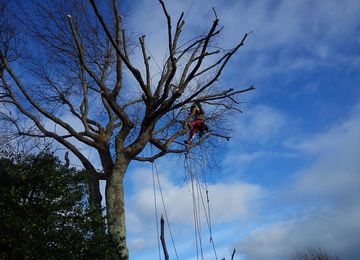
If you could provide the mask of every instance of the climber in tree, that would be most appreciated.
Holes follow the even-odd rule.
[[[192,120],[188,122],[188,127],[190,128],[190,132],[188,138],[184,143],[191,144],[194,137],[197,132],[199,133],[200,138],[202,137],[205,132],[209,131],[208,127],[205,122],[205,113],[199,101],[195,101],[192,105],[190,109],[190,114],[189,116]]]

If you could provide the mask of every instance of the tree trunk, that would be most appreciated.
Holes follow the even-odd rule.
[[[88,177],[89,197],[89,199],[90,209],[95,212],[100,213],[101,213],[102,206],[101,205],[102,197],[100,191],[99,180],[96,176],[95,173],[90,173]]]
[[[111,238],[115,244],[116,250],[121,260],[126,260],[129,258],[128,254],[128,250],[126,242],[125,210],[124,189],[123,181],[125,173],[129,163],[129,161],[124,158],[117,160],[109,178],[106,183],[106,201],[107,211],[108,231]]]
[[[88,172],[88,178],[89,198],[89,202],[92,220],[95,225],[101,225],[101,229],[96,229],[95,236],[96,237],[105,237],[106,235],[106,227],[105,222],[103,217],[102,204],[101,206],[102,196],[100,190],[99,180],[95,174],[94,172]]]

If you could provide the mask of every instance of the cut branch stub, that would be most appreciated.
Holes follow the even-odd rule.
[[[165,238],[164,225],[164,220],[163,215],[161,215],[161,219],[160,221],[161,227],[161,231],[160,238],[162,246],[165,259],[165,260],[169,260],[169,255],[167,250]]]

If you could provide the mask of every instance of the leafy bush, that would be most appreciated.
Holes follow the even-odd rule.
[[[13,156],[8,155],[0,157],[0,259],[97,259],[112,258],[113,252],[108,252],[112,245],[104,229],[104,219],[96,219],[89,209],[87,201],[87,187],[85,179],[85,173],[74,168],[66,168],[53,154],[43,153],[35,156],[31,155]]]

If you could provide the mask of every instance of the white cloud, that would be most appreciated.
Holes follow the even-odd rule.
[[[237,182],[231,183],[220,183],[208,184],[212,220],[214,225],[226,223],[233,221],[244,221],[253,215],[256,208],[256,202],[263,194],[263,190],[258,186],[250,184]],[[156,235],[155,222],[154,203],[152,181],[152,171],[144,168],[130,173],[132,175],[131,181],[134,185],[134,191],[126,201],[128,230],[131,238],[130,245],[134,245],[134,250],[140,249],[139,235],[144,239],[144,233],[148,236],[152,236]],[[168,217],[174,231],[176,238],[180,239],[180,243],[184,248],[193,231],[193,207],[191,183],[175,183],[169,178],[170,172],[160,173],[160,180]],[[196,183],[194,183],[195,194],[197,196],[202,218],[203,229],[206,229],[205,215],[201,198],[198,194]],[[159,216],[165,214],[162,205],[159,192],[157,187],[157,204]],[[203,182],[200,187],[206,208],[206,195]],[[155,242],[145,245],[148,247],[155,246]]]
[[[236,166],[238,166],[251,163],[252,162],[265,156],[269,154],[263,151],[258,151],[256,152],[251,152],[245,153],[247,152],[229,153],[229,155],[225,158],[224,163],[226,165],[232,165],[236,164]]]
[[[247,31],[254,31],[246,45],[234,59],[223,75],[221,84],[255,84],[276,74],[287,76],[296,71],[307,72],[316,68],[345,64],[358,65],[355,58],[344,53],[339,46],[339,42],[359,42],[359,36],[355,33],[358,29],[358,16],[360,5],[359,1],[347,0],[342,2],[321,0],[315,3],[309,0],[293,1],[232,1],[221,4],[217,1],[195,1],[189,13],[183,35],[189,36],[204,31],[213,18],[210,6],[215,6],[225,28],[220,43],[227,47],[234,45]],[[302,210],[309,213],[304,217],[281,221],[276,221],[251,233],[250,237],[242,241],[239,249],[251,259],[265,259],[278,256],[286,257],[292,250],[308,243],[323,242],[341,252],[349,250],[358,237],[348,237],[352,228],[358,232],[358,226],[354,221],[359,213],[346,205],[342,213],[339,208],[345,198],[354,201],[355,188],[359,186],[357,155],[360,140],[357,119],[354,117],[341,125],[337,126],[323,134],[309,138],[302,142],[296,144],[297,152],[313,156],[314,164],[300,172],[294,182],[277,191],[284,197],[288,197],[286,203],[292,200],[289,205],[274,205],[280,213],[284,207],[292,208],[291,202],[304,204],[309,203]],[[256,106],[251,111],[247,111],[237,124],[232,142],[229,147],[234,152],[228,156],[230,162],[239,161],[245,162],[254,161],[268,155],[269,151],[248,150],[239,144],[270,146],[283,141],[289,132],[290,116],[272,107],[264,106]],[[212,205],[220,210],[213,209],[214,216],[219,222],[237,219],[233,215],[247,216],[251,209],[251,204],[257,202],[263,190],[258,186],[236,182],[232,183],[218,183],[211,186]],[[165,20],[156,1],[141,1],[142,8],[136,8],[134,18],[130,23],[132,27],[146,34],[149,48],[160,64],[166,50],[166,33],[164,29]],[[167,177],[170,173],[161,175],[169,216],[180,226],[191,223],[191,197],[187,186],[177,184]],[[151,172],[145,170],[134,182],[141,183],[135,191],[128,203],[137,227],[150,219],[154,219],[151,182]],[[193,2],[189,1],[167,1],[169,12],[174,14],[183,10],[186,12]],[[325,205],[318,202],[319,195],[327,198],[333,208],[324,211]],[[228,201],[234,201],[239,206],[226,216],[228,208],[224,209]],[[305,89],[310,93],[320,88],[317,81],[311,85],[305,85]],[[309,208],[319,207],[317,211],[309,212]],[[270,86],[271,90],[282,91],[275,86]],[[295,92],[299,91],[299,85],[294,85]],[[271,198],[266,202],[272,204]],[[225,195],[229,192],[234,195]]]
[[[360,226],[358,220],[360,216],[360,204],[355,198],[360,196],[358,189],[360,182],[359,176],[360,168],[358,160],[360,133],[360,106],[357,106],[348,119],[341,122],[337,122],[327,131],[300,139],[302,140],[289,148],[313,157],[313,164],[306,169],[298,173],[293,183],[288,183],[285,188],[277,190],[278,195],[282,198],[281,202],[273,200],[273,195],[264,197],[264,190],[259,186],[246,184],[238,182],[213,184],[209,186],[213,211],[213,219],[219,223],[236,221],[240,220],[239,216],[246,217],[252,216],[255,221],[264,221],[265,225],[254,229],[237,244],[237,253],[247,259],[287,259],[296,250],[318,245],[337,253],[341,257],[352,259],[359,254],[356,242],[360,240]],[[266,142],[273,139],[277,140],[283,135],[282,129],[286,124],[286,116],[274,109],[267,107],[256,107],[252,115],[242,121],[236,131],[243,133],[237,137],[246,141],[249,133],[254,133],[255,138],[249,140],[253,142]],[[191,203],[189,191],[186,186],[177,185],[165,176],[171,176],[167,173],[161,176],[167,205],[171,205],[168,212],[171,219],[175,220],[173,226],[179,226],[183,223],[191,224]],[[134,182],[141,180],[143,190],[139,194],[135,194],[131,201],[140,206],[135,211],[139,219],[153,219],[150,180],[151,172],[143,170],[142,174],[134,175]],[[274,211],[278,211],[277,217],[268,218],[255,215],[251,204],[257,204],[262,197],[266,205],[270,204]],[[238,160],[249,161],[262,157],[264,152],[254,152],[247,154],[237,154]],[[282,209],[292,209],[299,212],[283,219]],[[230,200],[237,207],[233,209],[227,206]],[[272,131],[266,131],[270,128],[279,127]],[[183,234],[190,231],[183,228]],[[234,231],[239,228],[234,224]],[[175,208],[179,206],[180,212]]]
[[[354,33],[357,29],[357,17],[360,10],[359,2],[355,0],[346,0],[341,2],[321,0],[315,3],[309,0],[291,1],[238,1],[232,0],[224,2],[213,0],[196,0],[176,1],[165,1],[169,12],[172,16],[173,28],[181,12],[184,10],[186,23],[179,41],[182,43],[206,31],[210,27],[214,17],[211,7],[215,7],[220,20],[220,24],[225,26],[217,43],[224,48],[230,48],[240,41],[245,33],[253,31],[246,43],[232,59],[223,73],[218,85],[239,88],[254,84],[258,86],[268,84],[267,80],[275,75],[286,77],[291,73],[299,71],[307,72],[317,69],[341,64],[347,66],[359,66],[356,57],[350,56],[339,47],[339,43],[351,43],[360,40],[358,34]],[[160,75],[158,65],[162,67],[168,49],[167,44],[166,18],[165,18],[158,1],[143,1],[138,2],[125,16],[125,25],[128,35],[134,34],[134,44],[138,45],[137,36],[145,34],[147,47],[152,57],[150,60],[153,85]],[[135,65],[144,70],[140,48],[137,48],[133,61]],[[138,86],[134,80],[129,80],[129,86]],[[260,93],[270,90],[276,90],[276,86],[270,86],[270,88]],[[297,86],[293,86],[294,90],[297,91]]]
[[[271,141],[280,134],[286,125],[287,121],[286,115],[282,112],[272,107],[267,106],[259,105],[246,112],[238,121],[234,127],[234,136],[235,142],[233,143],[237,143],[240,141],[245,141],[254,142],[260,144],[264,144]]]
[[[227,146],[227,151],[221,164],[228,169],[233,169],[235,174],[238,175],[246,172],[247,167],[256,164],[261,161],[263,164],[273,158],[282,158],[289,157],[289,153],[279,152],[278,147],[282,145],[282,140],[291,130],[288,116],[281,111],[272,107],[263,105],[258,105],[245,112],[234,124],[231,142]]]
[[[215,7],[220,18],[220,23],[225,26],[219,43],[227,48],[235,45],[246,32],[253,31],[248,40],[248,44],[233,58],[238,64],[231,63],[224,74],[229,75],[235,72],[242,84],[251,84],[259,79],[270,76],[276,73],[284,74],[292,70],[309,70],[319,66],[333,66],[340,63],[347,64],[352,58],[339,50],[338,45],[340,41],[360,40],[354,33],[357,29],[357,17],[360,10],[360,3],[355,0],[348,0],[340,2],[322,0],[315,3],[309,0],[293,1],[279,1],[275,2],[263,1],[230,1],[223,3],[214,0],[210,1],[199,0],[189,1],[166,1],[170,14],[174,15],[173,24],[182,10],[186,13],[186,24],[183,31],[183,40],[189,39],[200,33],[204,32],[210,26],[214,16],[211,7]],[[161,64],[167,49],[167,44],[165,18],[161,11],[160,5],[155,1],[141,1],[142,8],[134,8],[129,18],[128,23],[132,29],[148,35],[148,45],[156,60]],[[239,74],[239,64],[241,69]]]
[[[141,250],[145,248],[147,243],[144,239],[138,238],[140,239],[135,239],[130,242],[129,246],[132,250],[136,250],[137,251]]]
[[[260,197],[262,193],[261,188],[255,185],[237,182],[231,183],[222,183],[208,184],[209,195],[211,200],[212,216],[213,214],[215,223],[221,223],[225,221],[247,217],[251,212],[251,206],[252,202]],[[193,220],[192,212],[192,198],[191,183],[176,184],[163,174],[160,174],[160,180],[169,217],[175,222],[180,223],[191,224]],[[133,181],[136,188],[133,195],[129,200],[132,209],[136,209],[137,213],[146,217],[153,216],[154,204],[153,198],[152,175],[150,171],[141,170],[134,173]],[[205,198],[204,184],[200,181],[200,188]],[[230,201],[233,206],[228,208],[227,202]],[[197,193],[197,187],[194,182],[195,193]],[[160,194],[158,190],[157,195],[160,201]],[[159,201],[159,207],[162,207]],[[135,183],[141,183],[140,185]]]
[[[280,220],[285,216],[279,213],[277,219],[270,220],[267,225],[262,226],[252,231],[250,235],[238,243],[238,250],[248,259],[287,259],[295,250],[318,245],[327,248],[342,258],[347,259],[354,259],[360,252],[356,245],[360,238],[360,225],[358,220],[360,216],[360,203],[357,199],[360,195],[359,189],[360,183],[360,164],[358,158],[360,143],[360,106],[357,105],[349,118],[343,122],[336,122],[332,128],[327,131],[308,138],[293,146],[304,155],[310,155],[313,159],[312,165],[297,173],[293,183],[288,183],[285,188],[277,191],[281,201],[272,201],[271,198],[267,198],[273,206],[275,211],[281,211],[281,209],[291,209],[298,213],[287,217],[287,220]]]
[[[246,257],[246,259],[289,259],[292,254],[297,250],[305,249],[314,246],[320,246],[332,253],[336,253],[341,259],[352,259],[360,253],[357,244],[360,239],[360,225],[358,221],[360,208],[346,212],[335,212],[331,210],[318,210],[310,215],[305,217],[273,223],[263,227],[253,230],[249,236],[237,244],[238,252]]]
[[[317,159],[315,163],[305,171],[301,171],[298,175],[296,185],[294,192],[302,194],[313,194],[331,196],[331,198],[349,198],[360,195],[358,188],[360,184],[360,163],[359,159],[360,139],[360,106],[358,105],[354,110],[351,118],[339,124],[328,131],[317,135],[301,142],[293,146],[301,152],[309,155]]]

